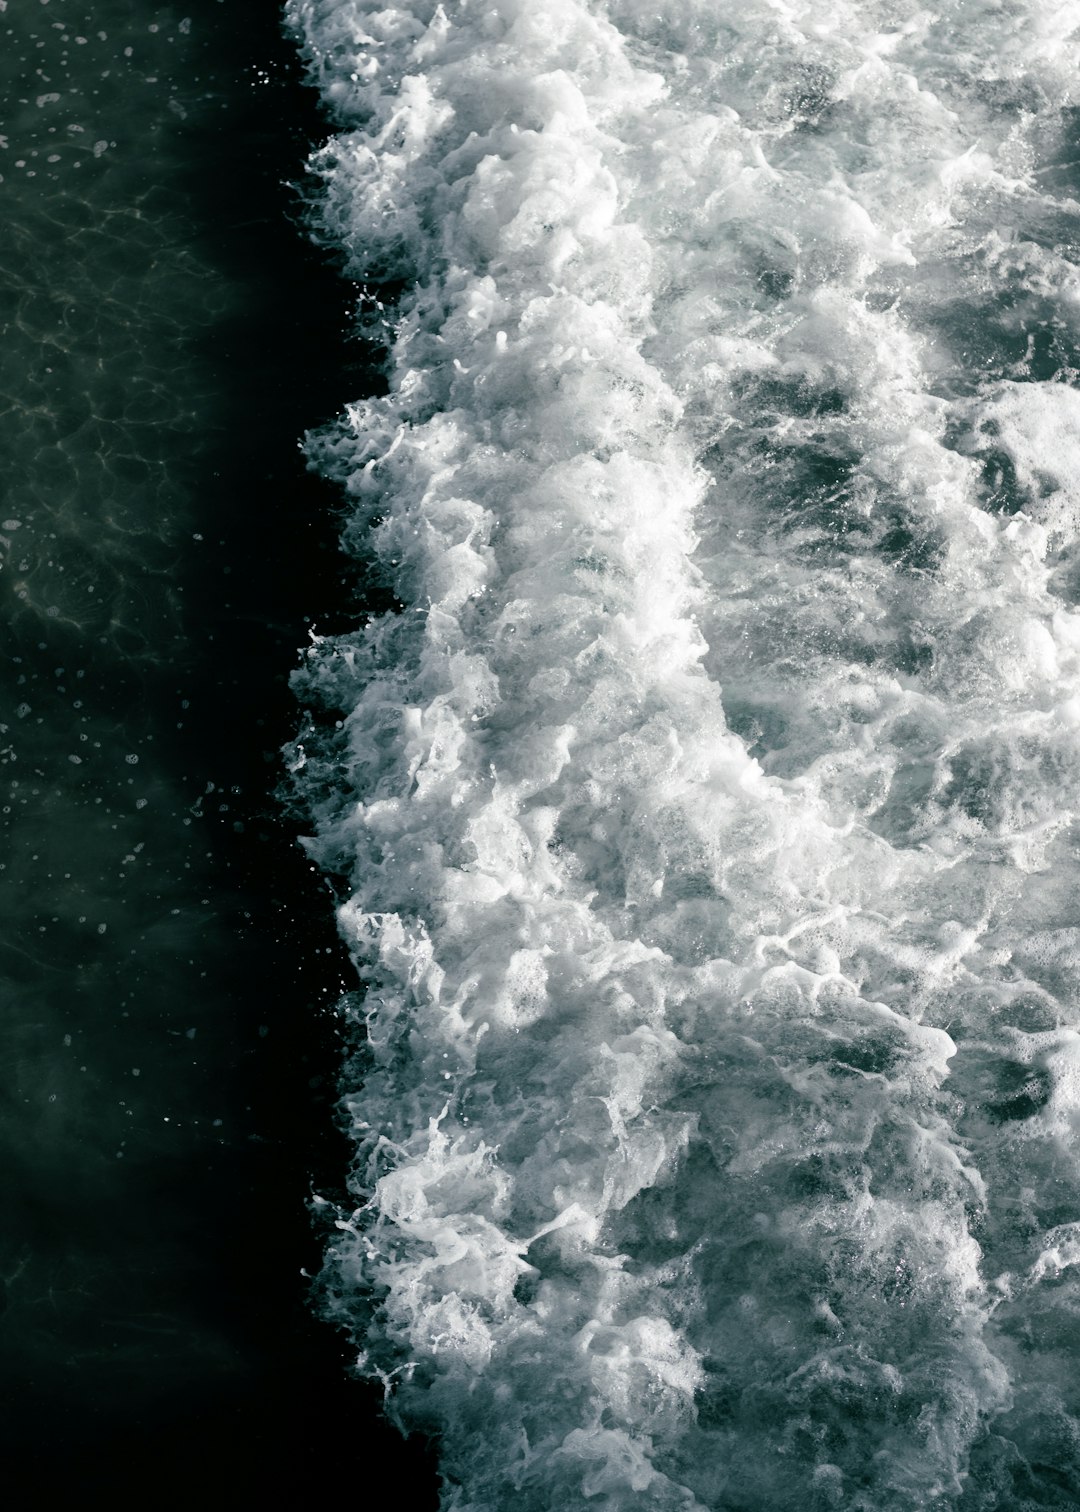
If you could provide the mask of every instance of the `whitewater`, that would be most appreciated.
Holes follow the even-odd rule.
[[[331,1228],[317,1305],[348,1333],[400,1426],[438,1438],[446,1512],[545,1512],[549,1509],[991,1511],[1080,1506],[1080,536],[1080,4],[1075,0],[731,0],[407,3],[289,0],[287,17],[334,126],[311,160],[311,228],[360,287],[355,334],[380,355],[384,380],[306,442],[310,464],[342,486],[346,547],[370,608],[350,634],[313,638],[295,682],[307,714],[289,756],[313,860],[336,881],[339,923],[360,975],[340,1008],[346,1039],[342,1115],[356,1146],[348,1205],[319,1201]]]

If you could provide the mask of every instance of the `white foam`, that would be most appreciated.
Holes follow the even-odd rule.
[[[1047,229],[1073,214],[1063,117],[1080,9],[1071,5],[925,11],[908,4],[585,5],[401,6],[294,0],[288,14],[341,129],[314,157],[320,230],[388,300],[388,393],[351,402],[341,422],[309,438],[309,457],[348,491],[347,547],[379,573],[403,607],[342,638],[314,638],[296,687],[340,725],[304,730],[292,759],[313,817],[312,856],[350,879],[340,921],[367,988],[347,1011],[368,1037],[345,1088],[360,1161],[324,1276],[332,1314],[349,1326],[402,1421],[438,1431],[451,1508],[806,1506],[899,1509],[957,1506],[970,1476],[987,1478],[984,1427],[1027,1452],[1014,1407],[1028,1379],[1009,1342],[1059,1251],[1051,1192],[1080,1194],[1070,1140],[1074,1071],[1068,1045],[1018,1041],[1075,1023],[1080,955],[1067,931],[1075,880],[1079,628],[1063,554],[1075,538],[1071,284]],[[1015,1219],[1019,1181],[1032,1191],[1026,1228]]]

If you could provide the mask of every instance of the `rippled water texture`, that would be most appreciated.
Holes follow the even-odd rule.
[[[305,483],[296,437],[334,407],[315,356],[339,337],[346,293],[291,227],[284,179],[298,171],[314,126],[272,6],[0,0],[0,764],[0,1352],[6,1492],[24,1507],[69,1488],[134,1491],[164,1477],[175,1494],[204,1487],[212,1460],[216,1486],[285,1487],[318,1454],[341,1406],[338,1350],[317,1347],[302,1325],[307,1196],[329,1037],[317,1010],[339,987],[332,935],[319,927],[320,893],[273,813],[279,746],[291,718],[285,676],[311,616],[325,612],[338,582],[320,493]],[[350,1432],[364,1409],[348,1392]]]
[[[342,1008],[356,1045],[343,1086],[357,1157],[323,1269],[323,1311],[351,1331],[402,1423],[441,1433],[446,1509],[552,1508],[1007,1512],[1079,1505],[1078,1292],[1080,597],[1078,10],[1075,4],[738,3],[369,4],[292,0],[288,10],[339,133],[312,161],[316,226],[369,289],[364,330],[384,347],[387,388],[309,439],[309,457],[348,494],[346,544],[389,605],[357,631],[315,642],[297,685],[312,713],[291,754],[312,818],[311,856],[344,880],[339,921],[364,983]]]

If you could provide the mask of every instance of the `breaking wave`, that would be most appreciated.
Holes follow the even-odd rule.
[[[312,159],[314,228],[361,287],[356,332],[384,358],[385,388],[307,440],[310,464],[341,484],[349,504],[344,543],[376,608],[354,634],[315,639],[295,682],[309,715],[290,755],[316,862],[344,880],[339,916],[363,983],[341,1006],[352,1046],[342,1091],[357,1158],[321,1278],[321,1306],[350,1332],[400,1424],[439,1437],[446,1510],[545,1512],[553,1506],[727,1512],[815,1509],[1004,1511],[1080,1504],[1080,1170],[1080,460],[1080,123],[1076,0],[952,0],[933,14],[911,0],[710,0],[376,5],[357,0],[290,0],[286,11],[336,128]]]

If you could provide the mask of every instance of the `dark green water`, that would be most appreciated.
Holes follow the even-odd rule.
[[[404,1475],[397,1440],[374,1423],[371,1398],[345,1378],[340,1345],[307,1315],[301,1269],[319,1254],[303,1204],[345,1167],[332,1132],[333,1004],[344,971],[324,895],[275,808],[279,748],[296,721],[286,680],[314,609],[321,629],[340,628],[346,606],[334,546],[333,498],[303,471],[296,438],[359,384],[339,358],[348,291],[289,222],[289,190],[318,124],[271,5],[191,0],[178,7],[114,0],[9,0],[0,9],[0,815],[0,1277],[0,1371],[8,1446],[34,1485],[104,1487],[135,1497],[152,1474],[179,1488],[279,1489],[377,1453]],[[419,1480],[404,1504],[424,1505],[432,1478],[421,1455]]]

